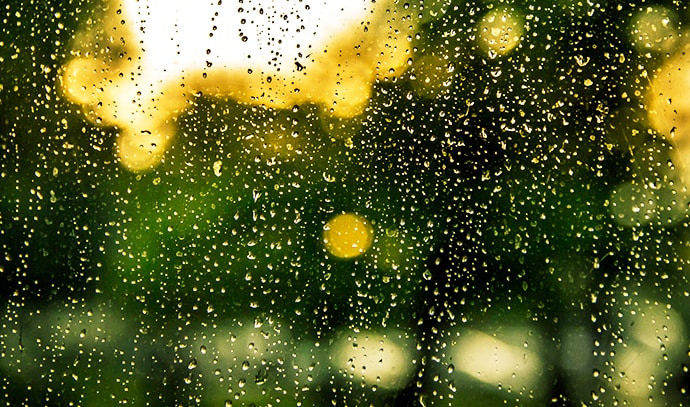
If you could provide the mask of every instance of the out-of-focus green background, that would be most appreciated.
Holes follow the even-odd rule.
[[[309,104],[287,112],[199,96],[177,120],[178,134],[162,165],[138,174],[119,167],[114,149],[115,129],[94,126],[60,92],[57,76],[69,57],[74,33],[94,22],[104,1],[9,1],[0,6],[0,160],[0,398],[4,405],[327,405],[474,406],[689,405],[689,315],[687,194],[672,159],[673,144],[649,126],[643,98],[655,70],[684,47],[690,25],[690,11],[682,2],[538,1],[411,2],[405,9],[422,20],[409,70],[397,80],[377,83],[367,112],[355,119],[333,119]],[[356,213],[370,222],[375,237],[372,247],[356,259],[339,259],[327,252],[322,240],[325,222],[342,212]],[[515,49],[496,55],[481,46],[486,16],[500,9],[524,30]]]

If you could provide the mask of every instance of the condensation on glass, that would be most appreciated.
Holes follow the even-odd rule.
[[[681,2],[471,1],[364,1],[12,0],[0,6],[0,288],[3,318],[0,324],[0,404],[32,405],[449,406],[641,406],[689,406],[690,313],[688,203],[690,132],[690,9]]]

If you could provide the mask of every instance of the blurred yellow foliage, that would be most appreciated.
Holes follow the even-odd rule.
[[[411,41],[415,27],[413,20],[390,2],[340,1],[314,3],[268,2],[261,7],[238,8],[232,3],[202,3],[177,0],[119,1],[113,0],[102,19],[75,36],[73,58],[62,68],[61,85],[64,94],[73,102],[81,105],[87,117],[97,125],[114,126],[119,130],[118,153],[121,162],[126,168],[136,171],[149,169],[160,162],[175,133],[174,119],[196,95],[231,98],[239,102],[273,108],[288,108],[305,103],[322,105],[326,113],[340,117],[351,117],[361,114],[369,102],[374,82],[398,76],[404,71],[411,56]]]
[[[667,137],[674,145],[673,155],[675,165],[679,167],[681,176],[686,185],[690,185],[690,101],[688,97],[690,93],[690,43],[679,49],[656,73],[653,78],[646,96],[646,105],[651,126],[657,131]]]

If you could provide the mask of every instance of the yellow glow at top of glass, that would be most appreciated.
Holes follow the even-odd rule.
[[[357,215],[349,213],[345,213],[336,216],[329,220],[324,227],[323,239],[327,249],[332,255],[342,258],[353,258],[362,254],[370,248],[372,244],[374,235],[373,231],[367,220]]]
[[[121,163],[130,170],[147,170],[160,162],[176,132],[174,121],[196,94],[233,99],[239,102],[273,108],[289,108],[304,103],[321,105],[325,113],[341,117],[353,117],[362,113],[369,102],[374,81],[398,76],[404,71],[412,50],[410,42],[415,25],[392,1],[372,2],[363,0],[302,2],[282,1],[259,1],[240,5],[229,2],[199,2],[179,0],[111,0],[101,21],[82,33],[75,35],[73,58],[62,68],[61,87],[68,99],[81,105],[87,117],[99,126],[114,126],[119,130],[118,153]]]
[[[233,4],[228,6],[214,2],[198,2],[186,0],[151,0],[147,1],[127,1],[122,4],[126,19],[132,22],[144,50],[142,61],[148,67],[147,74],[153,78],[177,77],[180,71],[199,71],[218,66],[229,69],[252,69],[259,72],[276,74],[280,71],[284,75],[297,69],[299,63],[308,70],[312,52],[322,51],[327,42],[345,32],[357,31],[358,25],[367,20],[372,8],[372,2],[354,0],[301,2],[281,1],[247,3],[246,7]]]

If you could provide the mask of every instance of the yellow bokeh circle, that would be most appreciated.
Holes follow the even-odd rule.
[[[517,12],[510,8],[501,8],[488,12],[478,24],[478,33],[479,45],[484,51],[488,51],[490,56],[503,55],[508,53],[518,46],[524,33],[524,24],[523,17]]]
[[[347,259],[359,256],[368,250],[371,246],[373,242],[374,234],[372,227],[366,219],[358,215],[350,213],[344,213],[335,216],[328,221],[324,227],[323,232],[323,241],[328,252],[334,256]]]

